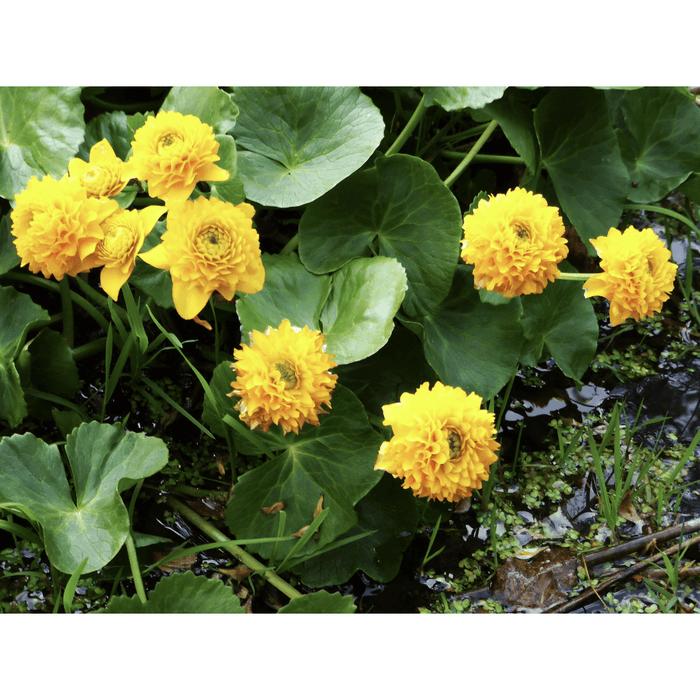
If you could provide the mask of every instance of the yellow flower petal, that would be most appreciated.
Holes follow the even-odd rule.
[[[639,319],[658,313],[673,289],[677,268],[670,260],[672,254],[650,227],[641,231],[629,226],[623,233],[612,227],[606,236],[590,240],[600,256],[603,272],[593,275],[583,286],[586,297],[602,296],[610,301],[610,321],[613,326],[620,324],[629,318]]]
[[[467,264],[475,265],[473,273],[476,287],[499,292],[505,297],[541,293],[548,283],[558,278],[560,274],[557,264],[567,256],[568,250],[564,236],[564,225],[557,209],[549,206],[543,196],[516,187],[505,194],[491,195],[488,200],[481,200],[473,213],[464,217],[463,227],[464,233],[461,256]]]
[[[297,433],[304,424],[319,425],[318,414],[325,412],[320,405],[331,406],[330,399],[338,377],[330,373],[330,369],[337,366],[332,356],[326,353],[324,344],[325,336],[318,331],[310,330],[307,325],[302,329],[293,327],[286,318],[277,329],[269,327],[264,334],[254,330],[250,335],[250,344],[233,351],[236,362],[231,365],[237,375],[236,381],[231,383],[233,391],[226,396],[239,398],[236,408],[240,414],[239,418],[252,429],[259,427],[266,433],[272,423],[280,425],[285,433],[292,431]]]
[[[122,172],[124,164],[116,155],[113,149],[106,139],[93,145],[90,151],[90,162],[88,163],[78,158],[72,159],[69,164],[69,176],[78,178],[80,182],[86,189],[90,196],[100,198],[114,197],[122,191],[126,184]]]
[[[412,488],[415,496],[454,502],[470,497],[473,489],[479,489],[489,476],[490,465],[497,460],[496,451],[501,447],[495,440],[494,415],[480,408],[482,399],[473,392],[468,395],[460,388],[444,386],[439,380],[431,390],[427,382],[420,386],[414,394],[402,393],[399,403],[384,406],[384,425],[391,425],[394,434],[391,440],[381,444],[375,468],[389,472],[396,478],[404,479],[403,488]]]
[[[247,204],[234,205],[212,198],[199,197],[196,201],[187,201],[170,209],[167,220],[167,229],[161,238],[162,244],[139,256],[147,263],[157,268],[170,270],[173,283],[173,297],[176,309],[183,318],[191,319],[202,311],[210,296],[217,291],[230,301],[237,290],[250,294],[260,291],[264,285],[265,274],[261,259],[258,234],[252,227],[251,219],[253,208]]]

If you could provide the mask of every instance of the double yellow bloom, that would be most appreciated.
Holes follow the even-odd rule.
[[[497,291],[507,297],[542,292],[549,282],[556,280],[561,274],[557,266],[568,254],[563,223],[556,208],[549,206],[541,195],[518,188],[480,201],[474,213],[464,216],[463,228],[462,257],[466,263],[474,265],[475,286]],[[612,227],[606,236],[590,240],[600,255],[603,272],[591,276],[583,285],[586,296],[602,296],[610,301],[610,322],[614,326],[631,317],[637,320],[660,311],[673,288],[677,267],[670,259],[670,252],[651,229],[638,231],[631,227],[622,234]]]

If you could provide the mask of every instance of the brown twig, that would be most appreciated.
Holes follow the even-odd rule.
[[[663,554],[659,553],[648,560],[637,563],[605,580],[594,590],[587,589],[574,598],[554,606],[543,612],[548,613],[567,613],[572,612],[585,604],[593,597],[622,582],[632,576],[641,572],[651,565],[663,559]],[[670,557],[678,552],[681,547],[688,547],[700,543],[700,535],[690,539],[676,544],[664,551],[665,555]]]

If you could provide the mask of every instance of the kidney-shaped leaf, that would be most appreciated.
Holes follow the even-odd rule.
[[[358,518],[353,506],[381,479],[381,472],[373,470],[382,437],[370,427],[363,405],[347,388],[337,385],[332,396],[332,407],[327,415],[320,415],[320,427],[305,425],[298,435],[287,434],[285,450],[261,466],[242,475],[235,486],[226,511],[226,523],[237,538],[275,537],[278,533],[279,515],[266,515],[260,510],[283,500],[286,517],[285,536],[312,524],[319,499],[323,494],[323,509],[331,509],[317,532],[318,542],[309,541],[299,554],[309,553],[335,540],[355,524]],[[267,542],[248,546],[265,558],[270,558],[276,546]],[[285,556],[297,540],[290,537],[290,542],[279,544],[278,556]]]
[[[311,272],[321,273],[336,270],[354,258],[370,256],[373,245],[377,246],[379,255],[396,258],[407,272],[408,288],[403,306],[409,317],[434,309],[447,295],[459,257],[460,242],[462,237],[462,218],[459,204],[432,166],[419,158],[401,154],[377,159],[374,167],[354,174],[306,209],[299,223],[299,251],[302,262]]]
[[[338,365],[357,361],[372,355],[385,345],[393,331],[393,319],[402,302],[407,288],[405,271],[399,262],[392,258],[377,257],[369,259],[365,258],[353,260],[333,275],[331,292],[320,318],[329,353],[334,354]]]
[[[50,446],[30,433],[3,438],[0,442],[0,463],[3,469],[0,484],[0,498],[26,506],[43,527],[46,551],[52,563],[61,571],[72,574],[86,557],[85,573],[99,569],[114,557],[125,542],[130,526],[127,509],[119,494],[138,480],[159,471],[167,462],[169,452],[161,439],[134,433],[127,433],[119,426],[91,422],[82,424],[67,437],[66,452],[74,480],[75,497],[74,501],[58,448],[54,445]]]
[[[375,150],[383,137],[384,125],[380,112],[357,87],[245,87],[235,88],[233,100],[241,111],[233,133],[239,147],[239,169],[248,198],[265,206],[292,207],[313,201],[363,165]]]
[[[196,87],[173,87],[168,94],[163,103],[160,111],[172,111],[197,116],[202,122],[211,126],[216,134],[224,134],[234,128],[238,115],[238,108],[232,101],[230,94],[216,87],[198,86]]]
[[[111,598],[106,608],[95,612],[104,613],[162,613],[177,614],[200,613],[208,614],[215,613],[244,613],[239,597],[220,580],[210,579],[187,570],[183,573],[175,573],[160,580],[149,595],[147,603],[143,604],[137,596],[116,596]]]
[[[40,179],[47,173],[57,179],[66,174],[69,161],[76,153],[85,136],[84,108],[80,98],[80,87],[0,87],[0,197],[10,199],[25,188],[30,178],[35,175]]]
[[[354,613],[357,609],[355,604],[351,595],[342,595],[339,591],[332,594],[326,591],[317,591],[292,600],[286,605],[279,609],[277,613]]]
[[[447,111],[453,111],[468,108],[478,109],[502,97],[506,89],[505,87],[427,87],[421,88],[426,100],[426,105],[439,104]]]
[[[496,306],[481,302],[477,291],[474,286],[472,273],[467,266],[459,265],[450,294],[436,311],[419,320],[423,328],[423,341],[425,356],[444,384],[463,388],[468,393],[473,391],[486,400],[494,396],[510,379],[517,365],[523,338],[523,330],[519,323],[522,307],[519,299],[514,299],[508,304]]]

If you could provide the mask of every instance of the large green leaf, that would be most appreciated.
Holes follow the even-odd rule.
[[[33,328],[49,320],[49,314],[41,307],[33,302],[29,296],[18,292],[15,288],[0,286],[0,309],[11,309],[12,313],[5,313],[0,328],[0,418],[5,418],[14,429],[27,415],[27,407],[24,397],[19,374],[14,362],[25,342],[28,332]]]
[[[11,233],[12,224],[10,214],[8,213],[0,219],[0,275],[12,269],[20,264],[21,260],[14,244],[14,239]]]
[[[23,190],[32,176],[42,177],[48,173],[57,179],[66,174],[70,159],[74,157],[85,136],[84,108],[80,100],[80,87],[0,87],[0,196],[9,199]]]
[[[236,146],[233,137],[226,135],[217,135],[216,138],[220,145],[218,154],[220,159],[216,164],[229,172],[229,177],[226,181],[210,183],[211,192],[211,196],[235,205],[239,204],[245,200],[245,194],[242,181],[238,169],[238,160]]]
[[[630,181],[629,175],[622,159],[616,135],[612,127],[604,92],[586,88],[563,88],[552,91],[542,99],[535,111],[535,127],[540,145],[542,163],[551,178],[560,204],[591,253],[595,253],[588,240],[599,235],[605,235],[610,228],[618,225]]]
[[[331,594],[326,591],[317,591],[292,600],[286,605],[279,609],[277,613],[324,613],[328,614],[341,613],[355,613],[356,606],[351,595],[343,595],[339,592]]]
[[[314,273],[334,271],[354,258],[369,256],[374,248],[379,255],[396,258],[407,271],[408,289],[403,305],[404,311],[411,317],[434,309],[447,296],[459,257],[460,242],[462,237],[462,217],[458,201],[441,180],[432,166],[418,158],[406,155],[376,158],[374,167],[354,174],[306,209],[299,223],[299,250],[302,263]]]
[[[269,325],[276,329],[284,319],[288,319],[292,325],[302,328],[306,325],[315,330],[320,330],[320,316],[331,289],[331,277],[312,274],[301,264],[296,254],[284,255],[272,255],[265,253],[261,257],[265,270],[265,283],[263,289],[255,294],[242,296],[235,304],[240,319],[243,342],[248,342],[249,333],[253,330],[264,332]]]
[[[505,87],[426,87],[421,89],[426,99],[426,105],[439,104],[447,111],[453,111],[468,108],[478,109],[502,97],[506,89]]]
[[[232,101],[230,94],[216,87],[201,87],[173,87],[168,94],[163,103],[160,111],[172,111],[197,116],[202,122],[211,126],[216,134],[224,134],[228,132],[235,126],[238,115],[238,108]]]
[[[368,536],[314,557],[301,565],[301,580],[306,585],[313,588],[346,583],[357,570],[361,570],[375,581],[387,582],[393,579],[398,572],[404,551],[410,543],[418,525],[417,500],[410,489],[402,489],[400,481],[385,473],[380,481],[357,505],[358,523],[345,534],[349,537],[364,533]]]
[[[590,300],[585,298],[580,282],[568,280],[560,280],[548,285],[541,294],[523,296],[522,301],[523,312],[521,323],[524,329],[526,341],[522,349],[522,363],[534,367],[539,361],[545,346],[561,370],[570,377],[578,381],[590,365],[596,352],[599,332],[597,320]],[[563,271],[573,271],[572,267],[564,263],[560,266]]]
[[[162,613],[177,614],[200,613],[244,613],[239,597],[220,580],[212,579],[188,571],[183,573],[174,573],[160,580],[149,595],[147,603],[143,604],[137,596],[113,596],[106,607],[95,612],[104,613]]]
[[[101,114],[89,121],[86,127],[85,140],[81,145],[78,151],[77,156],[87,162],[89,158],[91,147],[105,138],[113,149],[117,157],[124,161],[127,160],[131,147],[126,114],[120,110]]]
[[[56,445],[50,446],[30,433],[3,438],[0,442],[0,462],[3,466],[0,484],[0,497],[5,501],[18,503],[28,508],[42,527],[46,551],[52,563],[61,571],[72,574],[86,557],[85,573],[97,570],[109,562],[123,545],[130,530],[128,512],[119,494],[138,480],[159,471],[167,462],[169,452],[161,439],[134,433],[127,433],[119,426],[91,422],[82,424],[67,437],[65,452],[72,472],[75,501]]]
[[[691,173],[700,171],[700,111],[695,103],[694,98],[688,91],[669,87],[660,87],[638,90],[607,93],[608,100],[615,108],[617,133],[624,161],[628,169],[631,180],[627,194],[632,202],[649,203],[658,201],[683,182]]]
[[[233,132],[237,145],[244,151],[239,152],[239,168],[248,198],[265,206],[292,207],[313,201],[363,165],[377,148],[383,136],[384,124],[379,110],[355,87],[244,87],[234,89],[234,101],[241,111]]]
[[[354,362],[374,353],[387,342],[393,327],[393,319],[402,301],[406,288],[406,276],[402,266],[393,259],[380,257],[369,259],[354,260],[333,275],[315,275],[307,271],[295,254],[287,256],[272,256],[264,253],[263,262],[266,272],[265,286],[261,292],[241,298],[236,305],[241,323],[242,334],[245,342],[252,330],[264,331],[269,326],[278,327],[282,320],[288,319],[293,326],[302,327],[306,325],[325,334],[328,352],[335,355],[335,361],[339,364]]]
[[[519,321],[522,311],[520,300],[515,298],[508,304],[496,306],[481,302],[473,281],[471,269],[459,264],[450,294],[437,309],[419,320],[423,330],[423,345],[426,358],[445,385],[462,387],[467,393],[474,391],[486,401],[494,396],[510,379],[517,365],[523,340],[523,331]]]
[[[355,362],[373,354],[386,344],[393,330],[393,319],[402,302],[407,288],[405,272],[401,264],[392,258],[377,257],[370,259],[357,259],[350,262],[332,276],[332,290],[320,316],[321,326],[326,337],[328,352],[335,355],[335,360],[339,365]]]
[[[266,515],[260,509],[281,501],[285,502],[286,523],[284,534],[288,535],[312,524],[314,511],[322,494],[324,499],[322,508],[330,509],[317,534],[318,542],[309,541],[298,554],[308,554],[334,541],[358,522],[354,506],[381,479],[381,472],[373,470],[382,437],[370,427],[362,403],[347,389],[337,384],[332,397],[332,407],[328,414],[319,416],[320,427],[305,425],[297,436],[290,432],[286,437],[286,449],[261,466],[242,475],[236,484],[226,510],[226,523],[237,538],[277,537],[280,514]],[[270,558],[276,546],[268,542],[249,546],[265,558]],[[293,537],[289,543],[279,544],[278,557],[285,557],[297,540]]]

